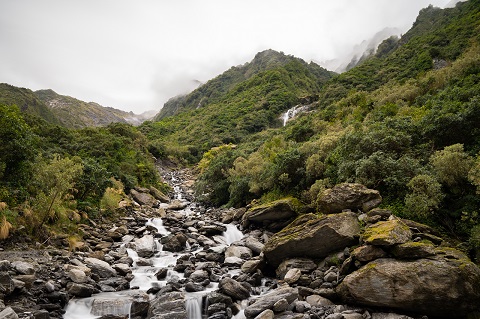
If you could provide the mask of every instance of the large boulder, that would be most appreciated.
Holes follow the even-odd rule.
[[[135,249],[139,257],[148,258],[148,257],[152,257],[156,251],[156,244],[152,235],[146,235],[142,237],[135,239],[134,244],[135,242]]]
[[[351,183],[344,183],[335,186],[331,189],[327,189],[319,196],[318,205],[320,211],[327,214],[339,213],[346,209],[355,210],[353,211],[360,210],[366,212],[376,207],[381,203],[382,198],[377,190],[369,189],[365,186],[361,184]]]
[[[91,269],[92,273],[98,274],[97,275],[101,278],[109,278],[117,275],[116,271],[106,262],[95,258],[86,258],[84,261],[87,266]]]
[[[154,197],[148,193],[144,192],[140,192],[134,189],[131,189],[130,192],[131,195],[134,200],[141,205],[152,206],[154,205],[156,201]]]
[[[187,313],[185,303],[185,294],[181,292],[169,292],[161,294],[157,294],[155,298],[151,302],[150,307],[148,311],[148,318],[157,319],[183,319],[187,318]]]
[[[342,250],[347,247],[357,244],[361,229],[356,215],[351,212],[343,212],[345,213],[335,214],[318,217],[312,214],[305,215],[301,217],[284,229],[271,237],[265,245],[263,252],[268,263],[276,268],[285,259],[296,257],[323,258],[332,252]]]
[[[279,288],[273,291],[261,296],[252,304],[247,307],[244,311],[245,316],[249,319],[254,318],[264,311],[268,309],[273,309],[274,305],[280,300],[284,299],[290,304],[294,301],[299,297],[297,289],[289,287],[285,287],[283,288]]]
[[[250,208],[243,216],[243,220],[259,224],[262,224],[266,227],[272,226],[271,224],[276,222],[283,221],[287,221],[292,219],[296,217],[298,209],[300,204],[298,200],[294,198],[285,198],[261,205]]]
[[[358,270],[346,276],[343,281],[337,288],[337,292],[344,302],[367,306],[397,309],[403,312],[410,312],[424,314],[434,317],[447,318],[457,318],[466,316],[470,312],[480,310],[480,269],[462,254],[457,254],[462,259],[452,259],[452,253],[446,258],[439,255],[431,259],[421,259],[410,261],[403,261],[387,258],[378,259],[367,264]]]
[[[219,291],[222,293],[231,297],[235,300],[240,300],[247,299],[250,295],[250,294],[249,290],[240,284],[240,283],[233,279],[228,277],[224,277],[219,283]]]

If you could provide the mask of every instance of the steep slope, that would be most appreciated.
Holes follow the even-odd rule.
[[[52,111],[65,127],[74,128],[105,126],[111,123],[128,123],[127,118],[133,118],[134,114],[108,107],[104,107],[94,102],[85,102],[71,97],[58,94],[51,89],[35,91],[34,93],[38,98],[51,108]]]
[[[38,116],[42,118],[48,122],[54,124],[59,124],[61,123],[52,110],[40,99],[35,95],[33,91],[29,89],[16,87],[5,83],[0,83],[0,105],[15,105],[19,107],[21,111],[30,114]]]
[[[309,71],[318,78],[318,83],[321,84],[330,78],[333,73],[326,70],[313,63],[307,66],[305,62],[297,58],[272,50],[267,50],[258,53],[251,62],[245,64],[240,66],[233,67],[200,87],[189,94],[184,96],[175,97],[166,102],[164,106],[154,120],[159,120],[165,117],[171,116],[187,110],[191,110],[205,106],[217,102],[238,84],[251,78],[261,72],[284,66],[292,61],[296,61],[302,63],[308,67]]]
[[[274,51],[269,50],[257,54],[252,62],[248,63],[243,66],[232,68],[199,88],[183,98],[178,98],[175,103],[171,102],[159,116],[162,120],[158,122],[150,122],[142,127],[143,132],[149,136],[160,149],[159,153],[173,151],[179,157],[186,156],[191,161],[198,161],[203,153],[212,147],[227,143],[238,143],[254,133],[273,127],[281,126],[280,114],[300,101],[302,97],[317,95],[324,82],[330,78],[332,73],[313,63],[308,64],[303,60]],[[168,117],[167,114],[177,114]]]

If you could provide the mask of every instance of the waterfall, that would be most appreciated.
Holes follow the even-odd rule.
[[[227,224],[226,226],[227,230],[223,233],[223,235],[225,238],[226,244],[229,245],[236,241],[240,240],[242,239],[244,235],[243,234],[240,230],[238,230],[237,226],[233,224]]]
[[[288,110],[284,113],[282,114],[283,126],[285,126],[288,121],[293,118],[297,115],[301,113],[306,112],[310,109],[311,105],[296,105]]]
[[[191,295],[190,297],[186,299],[186,305],[187,319],[202,319],[202,302],[203,296],[201,295]]]
[[[160,218],[152,218],[147,221],[146,226],[152,226],[157,229],[157,231],[160,235],[164,236],[170,234],[170,233],[163,225],[163,220]]]

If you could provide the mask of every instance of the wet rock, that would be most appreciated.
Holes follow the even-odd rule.
[[[195,270],[189,277],[189,279],[193,281],[198,283],[203,281],[207,279],[209,279],[209,275],[207,271],[203,270]]]
[[[141,257],[146,258],[151,257],[155,254],[156,250],[156,246],[153,235],[145,235],[144,237],[138,238],[134,240],[135,248],[136,251],[139,257]]]
[[[379,246],[390,246],[405,243],[411,239],[412,233],[407,225],[400,220],[396,219],[392,219],[394,220],[381,221],[367,227],[362,235],[363,241],[367,244]]]
[[[219,282],[219,288],[220,292],[232,297],[233,300],[242,300],[248,298],[250,295],[249,291],[241,284],[232,278],[226,277]]]
[[[112,268],[116,270],[119,275],[124,276],[132,272],[129,265],[123,263],[113,264]]]
[[[82,298],[85,297],[89,297],[94,293],[94,289],[93,286],[86,284],[73,283],[68,290],[68,293],[73,296]]]
[[[148,313],[148,318],[157,319],[183,319],[187,318],[185,303],[185,297],[184,293],[180,292],[169,292],[167,293],[157,294],[155,298],[151,302],[151,304]]]
[[[159,269],[156,273],[155,276],[158,280],[161,280],[166,278],[168,272],[168,268],[163,268]]]
[[[343,281],[337,288],[337,292],[345,302],[368,306],[393,308],[406,312],[415,312],[434,317],[459,317],[464,316],[469,312],[478,311],[480,306],[480,269],[468,259],[448,259],[444,258],[430,259],[422,259],[411,261],[402,261],[387,258],[374,260],[358,270],[346,276]]]
[[[196,283],[192,282],[188,282],[185,286],[185,291],[188,292],[197,292],[205,290],[205,287],[203,285]]]
[[[360,210],[367,212],[376,207],[381,203],[382,199],[378,191],[370,189],[363,185],[352,183],[345,183],[334,186],[332,189],[327,189],[319,196],[318,203],[319,211],[326,214],[338,213],[348,209],[353,211]]]
[[[243,259],[236,257],[226,257],[224,261],[224,265],[229,266],[237,267],[241,267],[243,265],[244,261]]]
[[[330,252],[342,250],[346,247],[357,244],[360,231],[360,226],[357,218],[355,214],[351,212],[346,212],[337,214],[318,217],[312,214],[307,214],[306,218],[311,218],[303,223],[298,224],[294,221],[291,225],[271,237],[264,247],[264,254],[268,263],[276,267],[285,259],[295,257],[325,258]]]
[[[264,311],[268,309],[273,309],[274,304],[280,300],[285,299],[290,304],[298,298],[298,290],[290,287],[286,287],[284,288],[279,288],[271,292],[261,296],[252,304],[247,307],[244,312],[245,316],[249,319],[254,318],[258,315]]]
[[[174,235],[173,234],[166,237],[162,238],[163,249],[167,251],[175,252],[179,252],[183,250],[185,247],[188,238],[182,233],[178,233]]]
[[[91,268],[92,272],[99,276],[101,278],[109,278],[113,276],[116,276],[116,272],[107,262],[100,260],[96,258],[87,258],[84,260],[87,266]]]

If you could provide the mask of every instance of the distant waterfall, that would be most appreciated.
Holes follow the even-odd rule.
[[[296,105],[288,110],[284,113],[282,114],[283,126],[285,126],[288,121],[296,116],[301,113],[306,112],[309,110],[311,105]]]

